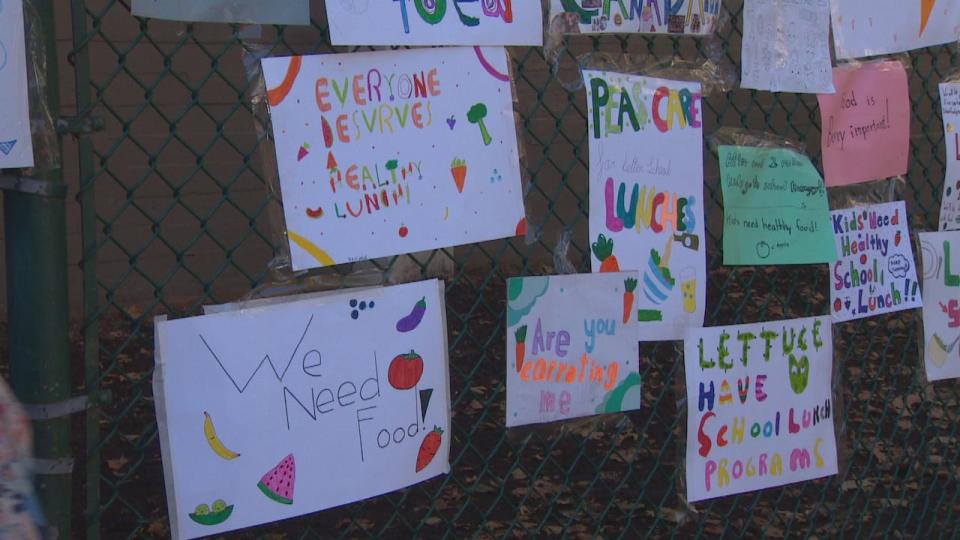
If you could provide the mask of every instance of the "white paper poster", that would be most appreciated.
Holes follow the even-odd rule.
[[[927,379],[933,381],[960,377],[960,347],[957,346],[960,341],[960,231],[919,233],[922,257],[923,296],[925,300],[923,305],[924,349],[924,362]]]
[[[639,409],[642,399],[635,307],[639,274],[635,272],[618,273],[521,277],[508,279],[507,342],[507,423],[508,427]]]
[[[325,297],[286,301],[223,313],[157,323],[157,352],[154,385],[172,537],[194,538],[290,518],[390,492],[448,472],[450,432],[448,365],[443,284],[435,280],[377,289],[351,290]]]
[[[960,4],[954,0],[831,0],[832,24],[837,59],[857,58],[902,52],[960,40]]]
[[[674,34],[700,36],[713,33],[720,16],[721,0],[612,0],[550,0],[550,30],[568,34],[631,33]]]
[[[543,12],[539,1],[522,0],[326,0],[326,9],[332,45],[496,45],[541,46],[543,42]]]
[[[922,302],[908,225],[905,202],[893,202],[832,211],[831,218],[838,260],[832,264],[831,287],[832,318],[836,323],[921,307]]]
[[[831,321],[826,317],[811,318],[724,327],[690,329],[685,340],[685,365],[687,392],[686,476],[688,501],[693,502],[790,484],[837,474],[837,453],[833,417],[836,412],[831,393],[833,358]]]
[[[639,270],[640,278],[637,301],[640,341],[681,340],[686,326],[702,326],[704,318],[706,275],[706,247],[703,188],[702,94],[699,84],[599,71],[585,70],[583,74],[587,90],[590,186],[590,206],[589,223],[593,272]]]
[[[946,152],[946,168],[943,194],[940,213],[940,230],[953,230],[960,229],[960,83],[940,83],[939,88],[941,100]]]
[[[515,236],[524,214],[518,150],[508,58],[504,48],[455,47],[263,59],[263,69],[268,91],[285,217],[294,270],[305,269]]]
[[[20,0],[0,1],[0,102],[3,106],[0,116],[0,169],[11,168],[32,167],[34,163],[29,114],[28,91],[25,51],[23,5]]]
[[[191,22],[256,23],[263,24],[294,25],[310,25],[310,13],[309,0],[132,0],[132,15],[141,17]]]
[[[744,7],[744,29],[742,51],[742,87],[778,92],[833,93],[834,89],[829,43],[829,0],[748,0]]]

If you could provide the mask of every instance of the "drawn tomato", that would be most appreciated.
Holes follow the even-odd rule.
[[[395,357],[391,362],[388,369],[388,382],[395,388],[399,390],[406,390],[412,388],[418,383],[422,376],[424,366],[422,357],[412,350],[409,354],[402,354]]]
[[[409,232],[408,227],[404,225],[402,225],[399,229],[398,233],[401,238],[406,238]]]

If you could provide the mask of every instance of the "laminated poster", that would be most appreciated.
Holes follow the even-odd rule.
[[[908,165],[910,121],[910,103],[906,70],[899,61],[862,64],[858,67],[839,67],[834,69],[835,94],[818,94],[822,128],[821,142],[825,180],[829,187],[840,186],[906,174]]]
[[[815,479],[838,474],[837,450],[833,417],[836,412],[831,393],[833,358],[831,321],[826,317],[811,318],[724,327],[690,329],[685,340],[685,364],[687,395],[686,477],[688,501],[694,502]]]
[[[0,169],[11,168],[34,167],[34,162],[28,100],[28,85],[26,67],[23,4],[20,0],[0,1],[0,101],[4,105],[0,114]]]
[[[638,294],[638,272],[522,277],[508,279],[507,340],[507,427],[562,420],[598,414],[637,410],[641,407],[641,385],[635,304]]]
[[[551,31],[559,31],[564,34],[638,33],[669,34],[700,36],[712,34],[720,18],[722,0],[550,0],[549,18]]]
[[[699,84],[600,71],[584,70],[583,75],[588,94],[590,206],[589,221],[592,270],[598,272],[639,270],[636,306],[640,341],[681,340],[686,326],[703,326],[707,280],[705,222],[704,218],[702,96]]]
[[[837,59],[857,58],[902,52],[960,40],[960,4],[954,0],[831,0],[833,29]]]
[[[922,258],[923,295],[925,299],[922,312],[924,332],[924,362],[927,379],[933,381],[960,377],[960,299],[960,231],[919,233]]]
[[[946,151],[946,167],[944,187],[940,213],[940,230],[953,230],[960,229],[960,83],[941,83],[939,87],[941,99]]]
[[[295,25],[310,25],[310,13],[309,0],[272,0],[268,2],[263,0],[133,0],[132,11],[133,16],[191,22],[257,23],[262,24]]]
[[[294,297],[234,311],[157,323],[157,349],[154,387],[172,537],[195,538],[291,518],[387,493],[449,472],[450,404],[443,283],[433,280],[385,288],[342,291],[338,294],[301,300]]]
[[[831,293],[832,317],[836,323],[909,309],[922,307],[922,303],[904,201],[893,202],[832,211],[831,215],[838,259],[832,266],[831,279]]]
[[[543,12],[539,1],[522,0],[326,0],[326,9],[332,45],[496,45],[543,46]]]
[[[829,47],[829,0],[748,0],[744,7],[744,28],[742,52],[742,87],[778,92],[833,93],[832,66]]]
[[[508,57],[504,48],[455,47],[275,58],[266,58],[262,62],[268,93],[285,219],[294,271],[515,236],[525,225],[518,147]]]
[[[826,189],[820,175],[806,156],[788,148],[737,146],[719,146],[721,182],[724,204],[723,254],[725,265],[809,264],[836,261]]]

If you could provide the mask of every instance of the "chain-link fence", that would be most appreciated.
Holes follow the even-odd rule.
[[[584,94],[562,88],[539,48],[513,48],[525,167],[531,186],[526,203],[537,241],[528,246],[521,238],[442,250],[456,262],[447,286],[453,420],[452,474],[388,495],[237,535],[272,537],[517,537],[548,535],[627,537],[683,535],[788,536],[956,535],[958,524],[959,408],[955,382],[927,385],[921,383],[916,312],[908,312],[840,325],[835,330],[842,402],[841,471],[833,478],[726,498],[687,508],[681,495],[684,388],[677,386],[680,352],[673,344],[642,345],[643,410],[509,432],[504,427],[504,281],[508,276],[554,272],[559,257],[588,272],[586,104]],[[80,180],[70,231],[78,246],[83,322],[77,340],[76,380],[97,403],[74,434],[76,455],[84,456],[75,472],[75,533],[117,538],[169,535],[151,385],[154,316],[196,314],[202,304],[229,301],[276,277],[267,265],[278,251],[268,215],[271,201],[260,156],[266,141],[257,136],[244,61],[244,43],[267,43],[276,54],[331,52],[321,2],[314,0],[312,28],[175,23],[132,18],[125,0],[73,0],[57,6],[58,39],[70,50],[60,74],[80,118],[103,130],[66,137],[64,160],[67,177]],[[826,267],[723,267],[720,263],[720,203],[716,155],[706,152],[709,276],[707,325],[762,321],[827,313]],[[937,83],[958,57],[948,46],[911,54],[912,159],[904,193],[915,228],[935,229],[944,164]],[[724,125],[771,132],[799,141],[819,160],[819,117],[815,96],[738,90],[709,97],[704,107],[706,135]],[[561,77],[576,77],[574,56],[594,49],[644,57],[697,59],[714,45],[739,69],[742,1],[727,0],[724,7],[732,21],[714,42],[672,37],[575,37],[561,60]],[[377,262],[380,271],[410,263],[417,278],[427,275],[430,259],[402,257]],[[564,253],[555,252],[566,231],[572,240]]]

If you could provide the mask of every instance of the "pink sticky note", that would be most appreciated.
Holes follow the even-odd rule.
[[[834,67],[833,75],[836,94],[818,94],[821,115],[823,164],[826,186],[840,186],[906,174],[908,165],[910,119],[910,105],[906,72],[899,60],[860,65],[856,68]]]

